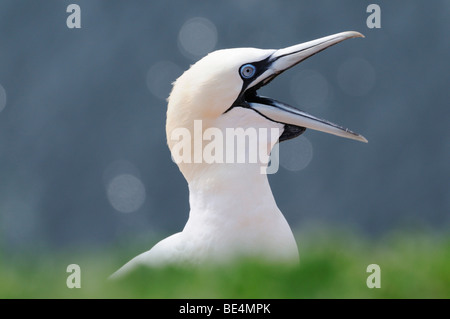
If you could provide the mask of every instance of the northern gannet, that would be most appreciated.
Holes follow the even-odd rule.
[[[156,266],[172,263],[185,263],[196,264],[212,261],[225,261],[237,256],[256,256],[278,261],[298,262],[299,257],[297,245],[290,227],[277,206],[270,188],[266,174],[260,174],[261,162],[237,164],[194,162],[178,162],[179,168],[188,183],[190,211],[188,220],[183,230],[159,242],[152,248],[134,258],[111,276],[117,277],[140,265]],[[173,138],[173,131],[180,127],[193,132],[195,120],[202,120],[202,134],[208,128],[217,128],[224,132],[228,128],[279,128],[278,140],[283,141],[300,135],[308,128],[367,143],[364,137],[345,128],[313,116],[281,102],[257,95],[257,90],[271,81],[281,73],[313,55],[344,40],[364,36],[358,32],[347,31],[278,50],[247,48],[224,49],[212,52],[194,64],[175,81],[168,100],[166,132],[169,147],[173,155],[176,142]],[[275,143],[265,141],[269,153]]]

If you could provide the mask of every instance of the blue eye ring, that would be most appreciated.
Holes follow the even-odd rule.
[[[249,79],[249,78],[253,77],[256,72],[256,68],[254,65],[250,64],[244,64],[240,69],[240,73],[241,77],[245,79]]]

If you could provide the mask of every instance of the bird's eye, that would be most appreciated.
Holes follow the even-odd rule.
[[[256,68],[251,64],[245,64],[247,65],[243,65],[240,70],[240,75],[241,73],[242,78],[246,79],[250,78],[255,74]]]

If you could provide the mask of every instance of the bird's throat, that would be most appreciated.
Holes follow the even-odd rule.
[[[262,174],[260,165],[254,164],[236,164],[230,165],[224,164],[222,165],[214,165],[213,172],[207,171],[189,183],[190,215],[189,219],[203,219],[209,222],[219,221],[222,217],[231,220],[237,221],[264,215],[268,216],[273,212],[279,212],[278,208],[274,199],[266,174]]]

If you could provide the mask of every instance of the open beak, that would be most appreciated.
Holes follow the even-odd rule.
[[[268,64],[266,70],[255,79],[247,88],[244,97],[249,107],[264,116],[273,121],[285,124],[285,129],[288,134],[280,137],[280,141],[300,135],[307,128],[308,128],[368,143],[364,137],[345,128],[325,120],[320,119],[289,105],[266,97],[261,97],[256,94],[256,90],[268,83],[281,73],[319,52],[331,46],[347,39],[364,36],[358,32],[348,31],[321,38],[275,51],[267,60]]]

